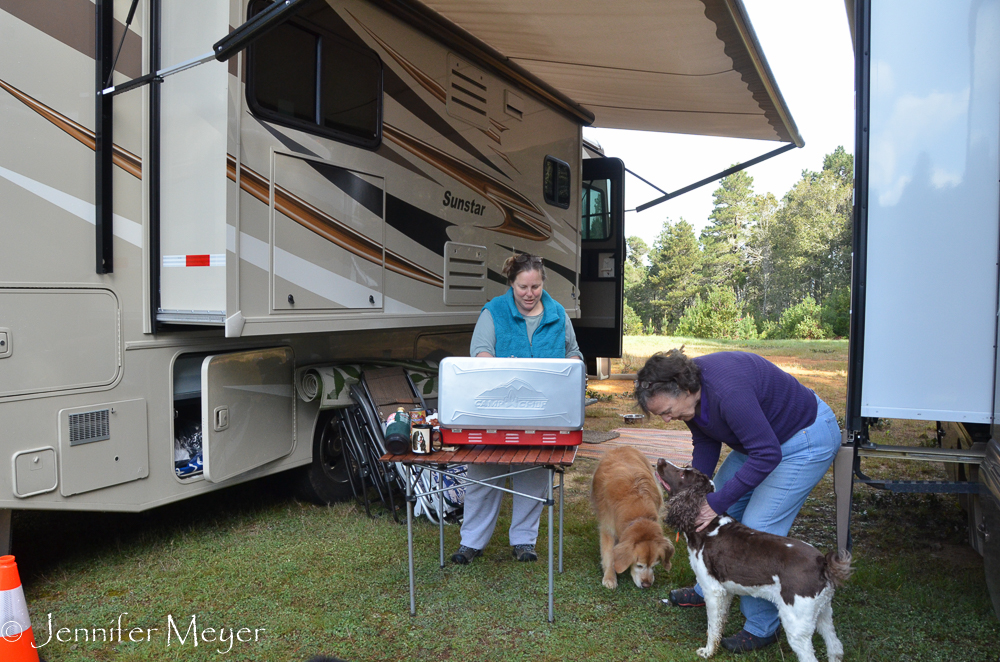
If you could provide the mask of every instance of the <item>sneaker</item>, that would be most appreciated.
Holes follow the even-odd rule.
[[[684,608],[705,607],[705,599],[697,593],[693,587],[687,587],[678,589],[671,590],[669,594],[669,601],[671,605]]]
[[[519,545],[513,545],[512,550],[513,555],[518,561],[525,562],[533,562],[538,560],[538,557],[535,551],[534,545],[526,544]]]
[[[765,637],[759,637],[745,630],[743,630],[730,637],[726,637],[721,640],[721,643],[724,648],[736,654],[758,650],[773,644],[777,641],[778,636],[777,632]]]
[[[482,555],[482,550],[473,548],[463,545],[461,545],[457,552],[451,556],[452,563],[465,565],[470,563],[474,559]]]

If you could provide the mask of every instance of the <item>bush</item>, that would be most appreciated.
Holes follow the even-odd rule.
[[[799,303],[786,309],[782,313],[777,326],[777,335],[770,336],[791,339],[822,339],[833,335],[831,328],[822,324],[822,309],[812,297],[806,297]]]
[[[644,327],[641,319],[626,302],[623,312],[623,333],[627,336],[638,336],[644,334]]]
[[[845,337],[849,335],[850,315],[851,297],[849,288],[842,288],[835,291],[824,303],[822,307],[821,318],[824,327],[829,327],[832,336]]]
[[[698,295],[693,303],[685,309],[675,331],[676,335],[703,338],[736,339],[756,339],[758,335],[755,321],[751,315],[743,316],[736,301],[735,293],[729,288],[711,288],[704,300]]]

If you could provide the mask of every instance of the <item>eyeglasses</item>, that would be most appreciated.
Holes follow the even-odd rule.
[[[542,264],[542,258],[538,256],[534,256],[529,254],[524,253],[520,253],[514,257],[514,261],[518,263],[524,263],[526,262],[534,264]]]
[[[643,381],[635,380],[634,383],[634,387],[637,388],[648,389],[658,382],[647,381]]]

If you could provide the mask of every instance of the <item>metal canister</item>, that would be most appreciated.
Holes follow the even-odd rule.
[[[391,418],[385,430],[385,442],[386,450],[391,453],[397,455],[405,454],[410,448],[410,418],[401,406]]]
[[[426,418],[426,411],[423,409],[414,409],[409,411],[410,420],[412,425],[424,425],[427,423]]]
[[[425,425],[411,425],[411,452],[418,454],[426,454],[431,452],[432,437],[431,439],[432,426]]]

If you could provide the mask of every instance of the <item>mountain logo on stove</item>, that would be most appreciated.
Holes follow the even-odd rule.
[[[540,410],[545,408],[548,398],[523,380],[516,378],[504,384],[482,393],[475,398],[476,407],[486,409],[529,410]]]

